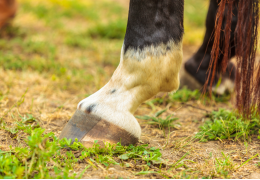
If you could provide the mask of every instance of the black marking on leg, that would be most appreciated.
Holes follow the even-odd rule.
[[[96,104],[91,104],[93,105],[88,106],[85,111],[87,114],[90,114],[96,106]]]
[[[110,93],[112,94],[116,92],[116,89],[113,89],[113,91],[112,89]]]
[[[124,43],[125,46],[124,53],[126,53],[128,49],[139,49],[141,50],[152,45],[157,46],[161,44],[166,44],[171,41],[174,41],[176,44],[180,42],[182,38],[184,30],[183,27],[184,0],[130,0],[130,4],[128,21]]]

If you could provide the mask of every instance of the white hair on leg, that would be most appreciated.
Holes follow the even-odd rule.
[[[120,63],[109,82],[97,92],[82,101],[78,104],[78,109],[98,116],[107,121],[125,130],[139,139],[141,134],[141,129],[139,124],[133,115],[133,114],[141,103],[157,94],[160,91],[168,92],[177,90],[179,86],[179,72],[182,62],[183,53],[182,52],[182,41],[177,44],[170,40],[167,44],[162,44],[155,46],[148,46],[141,49],[133,49],[129,48],[124,54],[124,45],[122,46]]]

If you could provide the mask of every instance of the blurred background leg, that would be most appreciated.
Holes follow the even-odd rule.
[[[206,21],[206,31],[203,42],[197,52],[189,59],[185,62],[184,68],[186,72],[181,78],[181,87],[186,86],[190,89],[194,90],[195,89],[202,87],[205,83],[207,78],[207,72],[211,58],[211,51],[213,46],[214,36],[214,28],[216,16],[218,8],[218,4],[216,0],[211,0],[210,3]],[[230,46],[231,47],[230,52],[230,58],[234,57],[235,52],[234,39],[234,33],[237,22],[237,8],[233,8],[233,13],[231,33]],[[230,61],[226,73],[221,77],[228,79],[233,82],[235,79],[235,66]],[[218,63],[218,68],[217,73],[215,77],[215,85],[218,81],[221,75],[221,70],[220,66],[223,56],[220,52]],[[221,41],[224,42],[224,31],[221,35]],[[220,43],[220,49],[223,50],[223,45]],[[225,18],[223,24],[223,30],[225,26]]]
[[[7,25],[10,20],[15,16],[17,9],[17,5],[16,0],[0,0],[0,29],[4,27],[6,25]]]

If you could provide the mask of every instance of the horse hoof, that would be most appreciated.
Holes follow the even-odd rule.
[[[212,92],[220,96],[226,94],[224,93],[229,93],[230,95],[233,91],[234,93],[235,81],[235,66],[232,64],[234,63],[229,62],[228,66],[227,71],[224,75],[219,75],[220,78],[221,76],[221,82],[218,86],[214,85],[212,87]],[[203,90],[204,86],[203,84],[199,83],[199,81],[186,70],[184,66],[180,74],[180,89],[186,87],[191,90],[197,90],[195,89]],[[210,91],[210,89],[208,86],[207,91]],[[205,77],[206,79],[206,74]]]
[[[137,138],[130,134],[125,130],[95,115],[89,114],[86,113],[78,109],[63,129],[59,137],[59,139],[65,138],[70,139],[72,139],[72,143],[74,142],[76,138],[86,147],[93,147],[94,142],[97,140],[99,145],[104,146],[104,143],[108,142],[109,143],[114,144],[120,142],[121,142],[121,145],[126,145],[135,144],[138,142],[138,138]]]
[[[203,90],[203,85],[199,83],[196,79],[185,70],[185,68],[183,68],[183,69],[180,73],[180,86],[179,88],[181,89],[185,87],[186,87],[191,90],[193,91],[197,89],[201,90],[202,88]]]

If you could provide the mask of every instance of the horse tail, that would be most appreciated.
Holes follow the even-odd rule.
[[[232,8],[233,6],[237,6],[238,10],[237,24],[235,32],[235,40],[237,64],[236,79],[235,85],[236,97],[236,104],[239,111],[244,117],[249,118],[252,110],[256,110],[260,111],[260,63],[256,63],[256,53],[258,40],[259,8],[259,0],[220,0],[219,7],[215,24],[215,33],[213,49],[211,53],[211,60],[208,72],[208,77],[206,82],[206,86],[210,81],[210,88],[212,88],[214,78],[216,71],[218,58],[221,52],[223,54],[223,58],[221,64],[221,69],[223,73],[225,72],[227,67],[228,61],[230,57],[230,38],[231,30]],[[221,40],[220,37],[221,31],[224,31],[225,37],[224,44],[224,48],[220,52],[220,44]],[[226,20],[225,28],[221,29],[224,17],[225,15],[225,22]]]

